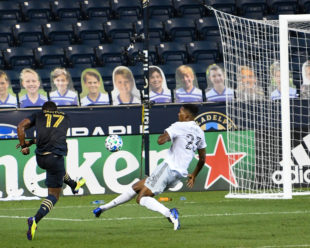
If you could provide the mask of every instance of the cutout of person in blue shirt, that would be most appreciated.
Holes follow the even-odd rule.
[[[310,62],[309,60],[305,62],[304,61],[302,68],[302,78],[303,82],[300,88],[300,92],[302,100],[303,99],[310,99]]]
[[[3,107],[9,107],[16,108],[17,106],[17,102],[16,95],[14,94],[11,86],[10,81],[7,75],[4,71],[0,70],[0,108]]]
[[[186,102],[202,102],[202,92],[198,87],[197,79],[193,69],[189,66],[185,65],[180,65],[176,70],[176,90],[175,94],[176,96],[175,98],[177,103]]]
[[[234,90],[225,86],[225,74],[223,69],[219,66],[215,64],[211,64],[208,68],[207,67],[206,74],[208,84],[208,88],[206,90],[206,97],[207,101],[212,102],[222,102],[224,101],[233,99],[234,95]]]
[[[50,79],[52,87],[52,91],[50,94],[50,100],[54,102],[55,102],[55,104],[59,106],[78,105],[78,97],[77,93],[74,89],[70,73],[64,68],[56,68],[51,72],[50,77]]]
[[[114,69],[113,74],[113,85],[114,87],[112,93],[113,105],[128,104],[140,104],[141,102],[140,93],[136,87],[136,84],[133,75],[131,71],[128,67],[123,66],[119,66]]]
[[[105,105],[110,104],[109,99],[109,97],[107,93],[104,89],[103,82],[102,78],[98,70],[92,68],[88,68],[83,71],[81,76],[82,82],[81,104],[81,106],[96,105]]]
[[[46,92],[41,88],[41,85],[40,78],[37,72],[32,69],[28,68],[26,68],[21,71],[20,76],[20,80],[22,88],[21,92],[19,93],[20,105],[21,108],[34,107],[39,107],[43,105],[47,100]]]
[[[270,96],[271,100],[277,100],[281,99],[281,87],[280,70],[280,63],[277,61],[270,66],[270,67],[271,86],[274,82],[277,88],[272,91]],[[292,98],[297,98],[296,88],[294,88],[290,86],[289,89],[289,97]],[[291,77],[290,76],[290,81],[292,81]],[[292,83],[289,84],[292,85]]]
[[[168,89],[165,76],[163,72],[159,67],[155,66],[150,66],[149,69],[149,94],[150,100],[156,103],[166,103],[171,102],[171,91]]]

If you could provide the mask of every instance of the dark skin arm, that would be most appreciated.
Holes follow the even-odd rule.
[[[17,144],[16,148],[22,147],[21,151],[23,154],[24,155],[28,155],[30,152],[29,146],[30,146],[35,142],[30,141],[26,141],[25,138],[25,130],[29,128],[30,128],[30,124],[31,124],[30,120],[26,118],[26,119],[23,120],[18,124],[17,131],[19,142],[19,144]]]
[[[171,140],[169,135],[166,131],[158,137],[157,143],[160,145],[164,144],[169,141]]]
[[[195,169],[192,173],[188,175],[188,179],[187,186],[190,188],[192,188],[194,185],[196,177],[202,168],[204,166],[206,153],[205,148],[201,149],[198,149],[199,160],[198,161]]]

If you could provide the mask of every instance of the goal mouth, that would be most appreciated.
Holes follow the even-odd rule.
[[[226,115],[238,126],[236,130],[227,130],[227,148],[229,153],[246,150],[246,157],[235,166],[230,176],[237,181],[238,187],[231,185],[227,198],[283,199],[291,199],[293,195],[301,195],[310,194],[310,125],[309,105],[310,101],[310,59],[310,15],[280,15],[280,20],[256,20],[239,17],[210,8],[214,11],[219,26],[223,51],[223,55],[225,75],[225,87],[234,91],[234,98],[226,102]]]

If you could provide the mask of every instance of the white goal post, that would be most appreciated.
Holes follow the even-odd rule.
[[[226,104],[227,116],[237,125],[237,130],[228,130],[227,145],[229,152],[237,152],[247,147],[247,156],[231,169],[231,175],[238,185],[230,185],[230,191],[226,197],[235,198],[291,199],[294,194],[310,194],[310,124],[309,109],[310,103],[310,32],[310,15],[280,15],[278,20],[253,20],[235,16],[213,9],[220,29],[223,52],[224,65],[226,76],[226,87],[235,89],[235,98]]]

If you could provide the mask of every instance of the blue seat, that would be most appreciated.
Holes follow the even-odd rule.
[[[96,20],[91,20],[87,21],[81,21],[75,24],[75,30],[78,42],[83,44],[87,44],[92,46],[96,46],[104,42],[105,38],[104,30],[103,28],[103,24],[99,22]]]
[[[299,0],[299,6],[300,10],[304,13],[310,13],[310,0]]]
[[[111,19],[113,12],[112,14],[112,9],[111,2],[108,0],[103,1],[93,0],[84,0],[82,3],[82,7],[85,14],[85,17],[88,19],[103,19],[107,20]]]
[[[76,43],[76,38],[73,26],[73,24],[65,22],[53,22],[43,25],[43,29],[44,35],[46,40],[49,44],[58,45],[65,47],[72,44]]]
[[[127,20],[135,21],[142,18],[142,7],[141,0],[118,0],[116,1],[112,1],[112,7],[115,17],[118,18],[122,19],[124,18]]]
[[[33,49],[28,47],[12,47],[3,51],[4,58],[5,64],[9,69],[22,69],[26,67],[35,68],[36,68],[36,66],[34,54]]]
[[[53,14],[55,19],[59,21],[60,20],[64,21],[69,19],[78,20],[82,20],[82,13],[83,15],[81,4],[79,1],[73,0],[59,1],[55,0],[57,1],[53,1],[51,5],[52,11]]]
[[[186,64],[188,60],[188,54],[186,48],[186,47],[183,43],[179,42],[165,42],[158,45],[157,48],[159,59],[159,63],[162,64],[167,64],[167,63],[171,64],[175,64],[179,63]]]
[[[18,22],[22,21],[22,15],[21,8],[19,3],[14,1],[0,1],[0,20],[1,22],[5,22],[7,23],[9,21]]]
[[[186,64],[189,66],[194,70],[197,80],[198,84],[200,89],[204,92],[207,87],[206,72],[207,67],[211,64],[207,63],[192,63],[190,64]]]
[[[196,18],[200,18],[205,16],[205,10],[204,1],[199,0],[195,1],[191,0],[174,0],[174,7],[176,11],[178,16],[182,17],[186,16],[187,17]]]
[[[13,91],[16,95],[18,98],[18,93],[19,93],[21,89],[20,82],[20,70],[7,70],[5,71],[10,81],[12,88]]]
[[[214,62],[219,61],[220,57],[218,46],[216,42],[212,41],[195,41],[187,44],[187,49],[189,56],[189,61],[192,63],[199,63],[201,62],[209,64]]]
[[[43,86],[44,91],[48,93],[51,92],[52,89],[50,77],[51,71],[50,69],[36,69],[36,71],[38,74],[41,80],[42,88]]]
[[[3,50],[7,48],[15,45],[15,41],[12,30],[12,26],[8,25],[6,24],[8,23],[0,23],[0,50]]]
[[[175,15],[175,11],[174,7],[173,2],[172,0],[164,0],[166,1],[160,0],[151,0],[153,1],[149,1],[148,12],[149,10],[149,18],[151,19],[162,20],[166,20],[174,17]]]
[[[124,48],[118,44],[117,44],[111,43],[113,44],[105,44],[95,47],[95,51],[98,64],[98,65],[103,66],[112,65],[116,66],[121,64],[126,65],[127,61],[125,57]]]
[[[65,50],[66,57],[68,62],[69,67],[83,67],[87,68],[88,67],[92,67],[96,66],[96,58],[94,48],[87,45],[70,45],[72,46],[68,46]]]
[[[267,5],[266,0],[238,0],[237,3],[238,14],[244,17],[253,18],[255,15],[255,19],[262,19],[263,17],[267,12]]]
[[[206,0],[206,5],[212,6],[214,8],[221,11],[232,14],[236,14],[236,9],[237,11],[236,5],[236,1],[234,0]]]
[[[65,53],[63,48],[59,46],[49,45],[44,45],[46,46],[41,46],[35,49],[34,50],[34,51],[36,62],[39,68],[50,68],[61,67],[65,67],[67,66]]]
[[[218,42],[221,40],[220,36],[220,32],[219,27],[217,21],[215,17],[203,17],[205,18],[200,18],[195,20],[197,28],[198,36],[199,39],[202,40],[213,40]]]
[[[298,0],[267,0],[267,4],[270,10],[271,14],[277,14],[275,15],[284,14],[296,14],[298,9]]]
[[[133,23],[125,20],[113,20],[106,22],[104,26],[106,38],[109,42],[113,42],[119,40],[125,41],[129,43],[131,37],[133,37],[135,32]]]
[[[196,27],[195,22],[193,19],[189,18],[173,18],[175,19],[171,19],[164,21],[164,26],[167,39],[171,41],[189,42],[197,39],[196,34]]]
[[[78,93],[78,97],[80,97],[79,95],[82,91],[81,82],[81,74],[83,70],[80,70],[82,69],[78,67],[76,68],[67,68],[67,71],[70,73],[71,77],[74,87],[74,88],[79,94]]]
[[[48,1],[34,0],[30,0],[32,1],[24,1],[21,5],[21,10],[26,21],[34,21],[38,22],[45,23],[49,22],[53,20],[53,16],[51,7],[51,3]]]
[[[134,66],[130,66],[128,67],[132,72],[135,80],[136,86],[137,88],[140,92],[144,90],[145,81],[144,77],[144,73],[143,66],[142,64],[138,64]]]
[[[148,23],[148,29],[149,39],[153,41],[156,40],[159,42],[164,42],[165,40],[165,32],[163,22],[159,20],[154,19],[150,19]],[[136,31],[138,35],[140,35],[144,34],[144,28],[143,21],[137,21],[135,24]]]
[[[35,22],[28,22],[26,23],[19,23],[13,26],[13,34],[15,39],[18,46],[26,46],[34,48],[42,45],[45,43],[43,30],[42,25]]]

